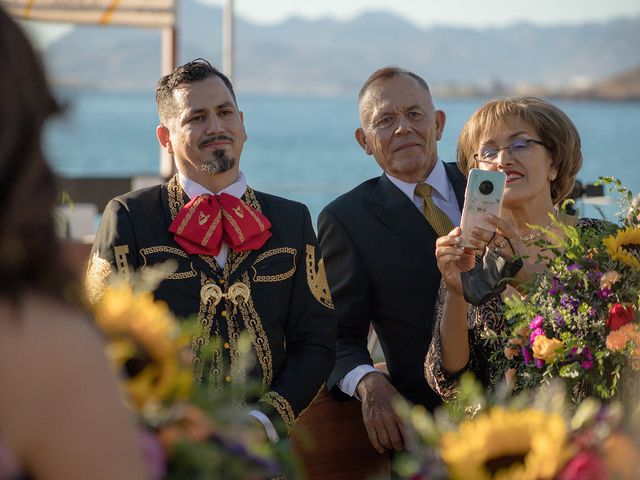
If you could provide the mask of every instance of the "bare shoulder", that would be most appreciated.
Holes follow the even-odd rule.
[[[0,303],[0,373],[3,365],[8,368],[23,370],[36,365],[39,370],[46,370],[48,366],[54,368],[55,360],[62,360],[66,357],[72,357],[84,350],[93,350],[101,344],[100,338],[88,315],[77,308],[49,299],[28,295],[19,305],[11,305],[5,302]],[[43,362],[48,357],[51,361]]]
[[[37,398],[47,394],[60,391],[60,385],[65,383],[72,384],[80,381],[87,369],[104,371],[107,365],[101,340],[88,315],[80,310],[56,301],[34,296],[27,296],[17,306],[4,302],[0,302],[0,384],[9,387],[6,391],[14,394],[3,395],[0,401],[0,410],[3,402],[21,402],[21,398]]]
[[[92,479],[131,478],[144,478],[143,469],[133,422],[122,401],[115,376],[104,354],[104,345],[89,316],[80,310],[64,304],[34,296],[25,298],[16,308],[0,302],[0,383],[3,387],[0,397],[0,426],[4,439],[24,465],[38,478],[74,480],[86,478],[86,472],[93,472]]]

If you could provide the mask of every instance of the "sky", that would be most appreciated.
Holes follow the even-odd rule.
[[[640,16],[640,0],[539,0],[535,2],[522,0],[234,0],[234,8],[237,15],[253,22],[264,24],[280,23],[293,15],[309,19],[328,17],[341,20],[348,20],[367,10],[381,10],[394,13],[422,27],[438,25],[483,28],[489,28],[524,21],[542,25],[575,24],[604,21],[619,17]],[[31,31],[40,45],[44,45],[67,32],[71,27],[63,25],[39,24],[30,21],[26,28]],[[222,6],[226,4],[226,0],[195,0],[201,3]]]
[[[602,21],[621,16],[640,16],[640,0],[538,0],[534,1],[518,0],[234,0],[234,7],[237,14],[251,21],[262,23],[276,23],[294,15],[312,19],[327,17],[342,19],[349,19],[366,10],[384,10],[393,12],[421,26],[426,27],[440,24],[459,26],[487,27],[512,23],[524,20],[541,25],[574,24],[595,21]],[[201,3],[223,6],[226,0],[197,0]]]

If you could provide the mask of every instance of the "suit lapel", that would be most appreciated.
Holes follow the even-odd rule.
[[[410,243],[429,254],[433,253],[433,241],[436,237],[435,233],[418,210],[404,194],[383,174],[379,179],[371,201],[380,221],[397,234]]]
[[[447,176],[456,196],[460,210],[462,210],[464,202],[464,196],[466,185],[466,178],[459,169],[456,163],[444,163],[445,169]]]

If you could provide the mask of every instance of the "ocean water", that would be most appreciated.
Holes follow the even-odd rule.
[[[243,110],[248,138],[241,159],[241,168],[254,188],[303,202],[308,205],[314,221],[324,205],[365,180],[381,173],[373,157],[366,156],[354,139],[354,132],[358,125],[356,98],[255,97],[239,94],[239,107]],[[48,157],[57,172],[66,176],[123,176],[143,174],[157,175],[159,166],[159,148],[155,135],[157,120],[153,93],[105,93],[60,91],[59,95],[67,104],[67,113],[48,127],[45,143]],[[600,176],[610,175],[620,178],[633,192],[640,192],[640,102],[556,101],[557,105],[566,112],[576,125],[582,137],[584,164],[578,178],[583,182],[593,182]],[[435,99],[436,105],[448,115],[443,137],[438,146],[439,155],[446,161],[454,161],[457,135],[468,117],[485,99]],[[599,217],[600,213],[588,199],[577,203],[582,215]],[[608,219],[615,215],[617,201],[602,208]]]

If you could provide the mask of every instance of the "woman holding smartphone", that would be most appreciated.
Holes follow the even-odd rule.
[[[569,196],[582,163],[580,136],[570,119],[554,105],[534,97],[517,97],[489,101],[472,114],[459,136],[457,147],[457,161],[460,168],[467,176],[472,168],[488,171],[504,172],[506,177],[501,216],[488,215],[486,221],[493,227],[488,229],[478,225],[467,227],[465,243],[472,248],[462,248],[462,232],[459,227],[436,241],[436,257],[442,280],[436,308],[436,318],[433,337],[425,363],[425,374],[430,386],[445,399],[455,395],[458,377],[465,371],[471,371],[487,388],[492,389],[500,380],[504,372],[495,371],[488,359],[499,346],[488,343],[487,338],[491,332],[499,333],[505,326],[501,311],[502,296],[516,294],[512,286],[482,305],[474,306],[467,303],[463,295],[461,272],[470,271],[476,264],[476,255],[488,249],[510,262],[516,258],[522,258],[523,264],[514,280],[524,280],[543,267],[535,262],[539,249],[535,244],[544,232],[530,228],[530,224],[553,228],[550,215],[557,216],[556,206]],[[587,226],[594,221],[579,220],[578,224]],[[571,217],[563,216],[562,221],[572,221]]]

